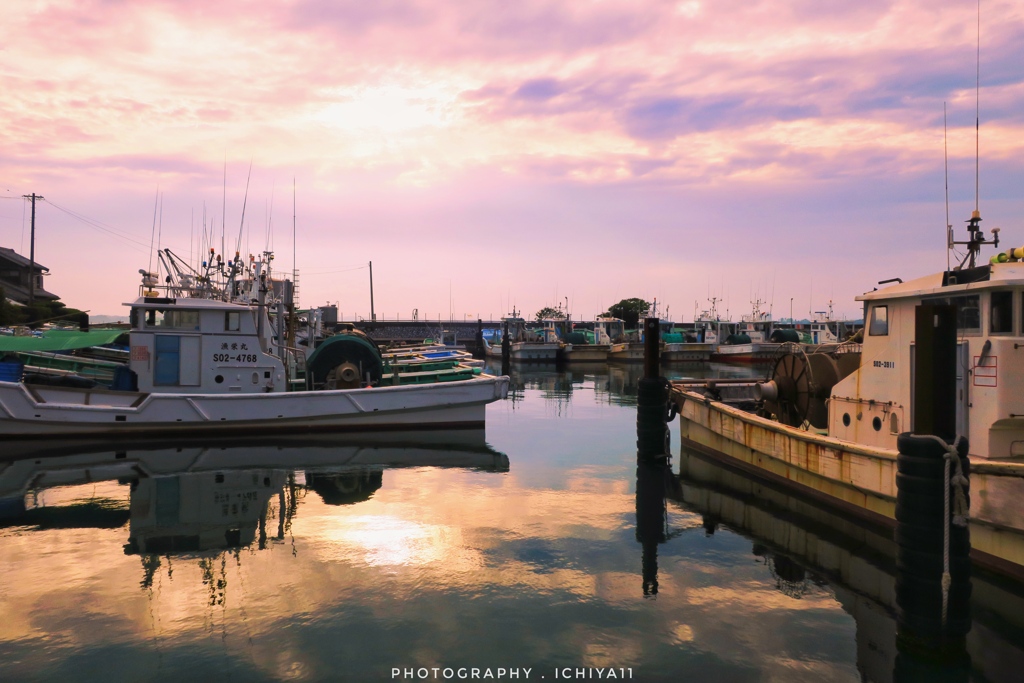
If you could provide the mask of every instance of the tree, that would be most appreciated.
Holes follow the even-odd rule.
[[[649,312],[651,304],[639,298],[624,299],[608,308],[606,315],[624,320],[626,328],[635,329],[639,327],[639,320]]]
[[[546,307],[539,310],[536,314],[536,320],[540,321],[544,319],[563,319],[567,316],[561,310],[550,307]]]

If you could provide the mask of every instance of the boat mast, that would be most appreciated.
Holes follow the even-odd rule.
[[[962,270],[965,266],[972,269],[976,266],[981,247],[986,244],[991,244],[997,248],[999,244],[999,228],[992,228],[992,241],[986,239],[980,227],[981,220],[979,207],[980,149],[980,0],[978,4],[977,33],[976,79],[976,180],[975,207],[968,222],[969,240],[960,242],[950,241],[954,245],[959,244],[968,246],[968,251],[959,265],[957,269]]]

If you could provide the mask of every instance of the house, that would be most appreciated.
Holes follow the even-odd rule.
[[[30,277],[34,278],[34,297],[36,301],[58,301],[58,296],[45,290],[43,286],[43,276],[49,272],[47,268],[37,263],[32,264],[29,259],[22,256],[12,249],[0,247],[0,286],[3,290],[6,298],[16,303],[24,305],[29,302]]]

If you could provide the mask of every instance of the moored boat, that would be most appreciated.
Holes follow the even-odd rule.
[[[471,374],[455,381],[424,383],[395,382],[385,375],[385,364],[375,343],[357,335],[338,335],[327,340],[310,353],[287,346],[282,302],[274,297],[268,255],[247,267],[238,258],[226,267],[227,281],[220,287],[208,278],[171,281],[161,296],[154,275],[144,272],[141,296],[131,304],[130,367],[133,386],[125,390],[48,386],[16,381],[0,381],[0,433],[8,437],[42,437],[83,435],[130,435],[301,431],[479,427],[484,424],[486,404],[506,396],[509,378]],[[272,324],[267,311],[276,305],[280,313]]]
[[[956,370],[955,413],[944,428],[968,438],[970,459],[971,539],[975,559],[990,568],[1024,577],[1024,511],[1018,503],[1024,495],[1024,359],[1024,247],[1000,253],[987,265],[976,266],[974,260],[981,245],[999,243],[982,236],[977,213],[970,220],[969,254],[958,268],[878,289],[857,297],[865,306],[864,345],[842,344],[831,352],[807,353],[797,343],[777,356],[769,380],[760,384],[761,400],[752,395],[731,400],[696,384],[677,383],[672,393],[680,409],[682,442],[695,450],[766,478],[777,480],[854,514],[892,524],[895,516],[897,437],[915,430],[912,398],[918,348],[915,318],[917,306],[941,304],[955,306],[956,348],[953,360]]]
[[[773,321],[770,312],[761,310],[762,300],[752,301],[752,313],[742,315],[738,328],[719,342],[718,346],[712,354],[711,359],[718,362],[733,363],[767,363],[773,359],[783,340],[774,335]]]
[[[527,328],[525,320],[514,313],[508,317],[503,318],[503,327],[507,327],[510,347],[510,361],[521,363],[556,363],[563,345],[556,337],[546,335],[543,329],[539,331]],[[502,354],[502,339],[497,338],[493,341],[485,344],[485,352],[488,357],[501,358]]]

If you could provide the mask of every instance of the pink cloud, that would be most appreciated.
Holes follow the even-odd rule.
[[[9,16],[1,30],[0,172],[15,193],[38,191],[69,207],[147,239],[156,187],[165,192],[165,224],[180,246],[203,207],[220,222],[222,164],[229,162],[228,223],[239,224],[245,170],[253,159],[252,230],[286,202],[283,188],[298,178],[301,257],[310,270],[329,270],[339,259],[370,260],[392,275],[390,308],[410,308],[408,298],[423,297],[423,307],[447,310],[448,271],[467,275],[461,288],[488,302],[521,288],[520,303],[551,296],[552,286],[522,277],[522,262],[580,283],[612,253],[628,276],[592,286],[594,301],[633,295],[645,286],[640,262],[653,273],[680,272],[657,283],[665,298],[689,299],[708,272],[735,271],[740,278],[799,255],[844,276],[844,298],[866,288],[864,269],[904,269],[909,259],[871,253],[880,241],[917,253],[944,219],[941,191],[942,105],[948,103],[953,203],[969,204],[973,165],[974,7],[939,6],[922,0],[759,2],[477,2],[441,5],[424,0],[249,2],[91,0],[42,4],[37,12]],[[982,175],[992,211],[1019,210],[1024,144],[1024,11],[1017,3],[986,4],[982,34]],[[79,253],[61,249],[90,229],[54,212],[46,230],[64,238],[43,246],[56,284],[75,270]],[[127,285],[113,281],[74,290],[116,307]],[[308,284],[310,295],[333,300],[346,285],[326,277]],[[410,289],[404,271],[445,282]],[[19,221],[0,225],[5,244],[21,235]],[[457,248],[437,246],[437,234],[448,235]],[[817,238],[825,228],[838,249]],[[742,260],[732,246],[747,245]]]

